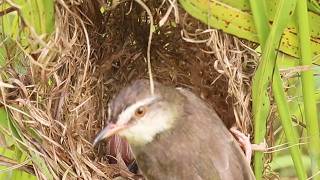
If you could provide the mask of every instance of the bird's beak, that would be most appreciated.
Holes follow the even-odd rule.
[[[127,128],[127,126],[125,125],[118,125],[112,123],[108,124],[103,130],[101,130],[94,140],[93,143],[93,147],[100,141],[111,136],[116,134],[120,131]]]

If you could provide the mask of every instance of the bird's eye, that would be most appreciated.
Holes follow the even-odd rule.
[[[138,118],[140,118],[144,116],[146,112],[146,107],[142,106],[138,108],[135,112],[135,116]]]

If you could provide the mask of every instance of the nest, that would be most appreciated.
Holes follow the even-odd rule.
[[[103,143],[97,148],[93,148],[91,143],[95,136],[107,122],[107,105],[110,98],[128,83],[135,79],[148,78],[148,69],[146,60],[150,23],[148,15],[143,7],[133,1],[127,1],[111,4],[101,1],[83,1],[77,0],[61,1],[57,0],[56,5],[56,31],[46,46],[31,54],[31,57],[25,57],[25,64],[28,71],[22,75],[16,72],[15,68],[7,68],[13,83],[19,88],[5,94],[7,104],[15,104],[15,108],[8,108],[17,127],[24,133],[23,137],[28,143],[24,145],[33,153],[40,154],[53,177],[57,179],[97,179],[112,178],[120,175],[129,177],[130,173],[123,169],[121,163],[113,164],[109,163],[106,147]],[[168,1],[147,1],[146,4],[151,11],[155,22],[151,48],[151,61],[153,77],[158,81],[174,86],[187,87],[211,104],[229,128],[235,124],[242,132],[251,133],[250,94],[250,81],[256,65],[257,54],[249,48],[250,44],[239,39],[208,27],[192,17],[179,7],[175,13],[166,14],[171,5]],[[35,174],[41,179],[45,179],[45,175],[38,164],[33,164]],[[166,20],[163,26],[158,25],[160,20]],[[40,138],[35,140],[34,133]]]

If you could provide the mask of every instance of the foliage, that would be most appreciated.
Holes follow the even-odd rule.
[[[270,165],[275,171],[293,165],[297,176],[305,180],[310,170],[314,176],[319,170],[320,163],[319,146],[319,136],[318,113],[316,107],[320,100],[320,78],[313,75],[319,72],[320,58],[318,58],[320,51],[320,7],[316,0],[267,0],[263,1],[245,0],[178,0],[186,11],[203,22],[213,27],[241,38],[260,44],[257,51],[262,53],[261,58],[252,83],[252,105],[254,120],[254,143],[260,143],[266,138],[268,130],[267,125],[270,121],[273,113],[272,108],[275,103],[277,108],[275,128],[283,129],[280,134],[275,134],[276,140],[275,145],[288,143],[290,155],[282,152],[274,152],[274,160]],[[26,63],[27,57],[36,66],[40,66],[48,61],[45,57],[37,59],[44,62],[38,63],[31,55],[37,55],[41,52],[49,51],[47,45],[54,31],[60,29],[55,29],[54,12],[54,0],[14,0],[0,2],[0,88],[1,95],[0,108],[0,142],[4,143],[0,150],[0,155],[9,163],[0,165],[0,179],[35,179],[35,173],[40,178],[53,179],[57,177],[47,164],[51,164],[36,149],[36,145],[30,142],[29,136],[40,142],[44,141],[34,127],[23,127],[21,121],[28,121],[30,114],[16,104],[6,103],[6,90],[15,89],[17,84],[10,78],[6,69],[13,64],[13,68],[21,75],[25,75],[30,64]],[[263,178],[264,164],[264,154],[258,151],[255,155],[255,173],[258,179]],[[20,111],[22,117],[18,118],[9,111]],[[308,139],[307,146],[299,145],[302,139]],[[30,165],[36,167],[37,173],[30,171]],[[294,75],[288,76],[283,72],[294,71]],[[52,82],[49,78],[46,83],[49,87]],[[101,7],[102,13],[110,10]],[[87,47],[88,54],[90,54],[90,46]],[[312,160],[308,163],[307,157]],[[36,97],[41,101],[42,97]],[[278,162],[284,162],[280,166]],[[45,56],[50,56],[44,52]]]
[[[270,101],[274,100],[277,106],[278,114],[279,119],[287,140],[296,171],[297,176],[301,179],[306,179],[308,169],[303,166],[301,147],[297,146],[300,141],[298,137],[297,131],[306,131],[305,138],[310,139],[309,148],[309,156],[312,162],[311,167],[314,176],[319,170],[318,163],[320,159],[319,152],[319,129],[316,105],[319,101],[315,85],[319,80],[314,74],[319,62],[318,56],[320,47],[318,42],[320,29],[319,4],[315,1],[292,0],[290,1],[262,1],[246,0],[234,1],[230,0],[204,1],[190,1],[180,0],[181,3],[189,13],[203,22],[211,26],[245,39],[259,43],[262,50],[261,60],[253,80],[252,101],[253,105],[254,125],[254,143],[261,143],[266,136],[267,126],[271,111]],[[255,152],[255,172],[257,179],[261,179],[264,170],[263,161],[263,154],[260,152]],[[294,69],[301,69],[301,67],[310,67],[306,70],[297,70],[298,77],[282,79],[278,66],[282,68],[295,67]],[[306,130],[298,129],[294,127],[293,119],[306,124]],[[283,61],[283,55],[277,51],[277,49],[297,58],[290,57]],[[270,86],[274,92],[271,97],[269,90]],[[289,97],[298,97],[289,102]],[[284,85],[294,86],[288,89]]]
[[[0,4],[0,41],[0,69],[2,70],[0,76],[0,80],[7,81],[7,74],[6,70],[7,64],[14,62],[14,68],[23,75],[26,70],[23,65],[25,56],[41,47],[46,39],[54,30],[54,5],[52,0],[15,0],[13,1],[2,1]],[[30,165],[32,164],[38,167],[47,178],[52,180],[52,176],[45,164],[43,158],[32,150],[33,146],[26,141],[22,132],[16,125],[15,119],[11,117],[7,110],[8,108],[15,109],[12,105],[7,104],[5,98],[6,94],[4,88],[16,88],[12,85],[1,82],[0,86],[2,98],[0,102],[3,106],[0,105],[0,136],[4,146],[0,148],[0,154],[11,163],[4,163],[5,166],[1,166],[0,175],[0,179],[36,179],[34,172],[21,167]]]

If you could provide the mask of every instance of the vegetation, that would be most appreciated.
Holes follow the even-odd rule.
[[[99,71],[113,72],[113,76],[130,77],[134,72],[124,72],[129,69],[120,68],[123,72],[117,74],[112,71],[113,58],[128,57],[144,60],[140,55],[145,53],[146,38],[141,36],[142,32],[148,33],[150,24],[149,18],[139,4],[126,1],[91,2],[87,1],[20,0],[0,1],[0,172],[0,179],[60,179],[80,177],[84,179],[90,179],[94,177],[112,177],[115,169],[103,163],[103,158],[95,158],[100,154],[92,150],[90,140],[102,125],[106,110],[105,102],[116,89],[113,81],[105,80]],[[320,139],[319,135],[320,69],[320,4],[314,0],[267,0],[263,1],[247,0],[178,0],[180,6],[199,21],[243,40],[232,40],[226,35],[221,35],[217,31],[211,32],[208,39],[214,37],[216,42],[202,41],[206,30],[201,34],[194,33],[197,39],[192,39],[190,34],[185,35],[184,40],[195,44],[206,42],[198,51],[213,52],[218,55],[207,57],[222,60],[229,56],[237,56],[240,62],[225,62],[220,73],[229,78],[229,94],[239,102],[247,96],[251,96],[252,108],[247,101],[236,109],[241,114],[246,114],[246,108],[251,110],[252,115],[238,116],[248,118],[237,124],[244,131],[251,132],[250,125],[252,116],[252,131],[254,143],[259,144],[266,140],[269,147],[267,152],[254,152],[254,171],[258,180],[273,177],[275,171],[282,177],[297,176],[300,180],[309,178],[320,179]],[[170,41],[163,32],[171,33],[175,31],[181,17],[175,2],[165,2],[165,9],[156,1],[146,1],[156,21],[150,30],[155,33],[154,47],[163,47],[155,42]],[[246,74],[245,71],[254,72],[250,86],[252,92],[241,90],[246,86],[235,80],[234,74]],[[249,60],[244,60],[244,55],[234,55],[231,49],[240,45],[244,46],[238,49],[248,54],[249,58],[256,60],[257,64],[250,67]],[[122,43],[123,34],[130,34],[130,43]],[[159,70],[174,79],[170,69],[163,68]],[[231,68],[226,66],[233,63],[237,63],[236,73],[230,72]],[[131,47],[126,55],[121,54],[127,45]],[[183,51],[178,44],[173,49]],[[111,60],[102,63],[96,59]],[[172,8],[174,12],[166,16],[164,12],[170,13]],[[158,24],[160,17],[163,24]],[[154,52],[159,56],[164,53]],[[106,97],[105,92],[111,93]]]

